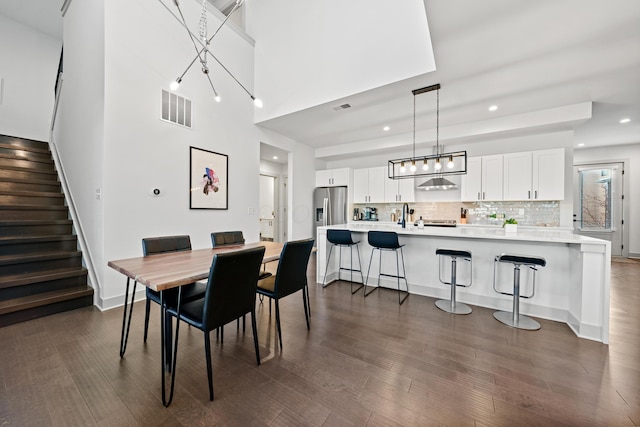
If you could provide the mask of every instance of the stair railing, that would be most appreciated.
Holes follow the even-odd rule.
[[[101,293],[102,287],[95,270],[95,263],[92,256],[90,248],[86,240],[81,221],[76,209],[63,166],[56,143],[55,144],[54,130],[59,102],[63,84],[63,73],[59,72],[56,86],[55,99],[50,129],[49,142],[53,158],[59,177],[72,220],[74,229],[78,238],[78,243],[83,255],[83,260],[87,269],[90,283],[96,292],[94,292],[94,304],[98,306],[97,299],[101,297]]]

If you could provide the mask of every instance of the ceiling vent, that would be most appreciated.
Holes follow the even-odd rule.
[[[335,111],[338,111],[346,109],[351,108],[351,105],[347,103],[336,106],[335,106],[331,108]]]
[[[192,110],[192,101],[186,98],[177,95],[166,90],[162,90],[162,99],[161,120],[177,124],[186,127],[191,128]]]

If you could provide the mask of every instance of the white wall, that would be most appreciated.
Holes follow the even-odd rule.
[[[276,117],[435,70],[434,61],[423,0],[407,0],[391,3],[381,0],[324,0],[320,1],[248,0],[246,11],[246,31],[260,42],[256,45],[256,95],[264,100],[266,106],[256,114],[256,123]]]
[[[628,217],[624,218],[628,233],[629,239],[629,256],[636,257],[640,257],[640,196],[638,196],[638,190],[640,187],[640,142],[636,144],[601,147],[575,150],[574,155],[574,163],[626,161],[626,165],[624,182],[626,186],[623,190],[625,198],[624,202],[629,213]]]
[[[104,151],[104,11],[103,0],[88,0],[81,2],[74,2],[69,8],[64,18],[64,72],[60,98],[54,132],[54,141],[59,150],[64,171],[69,181],[71,196],[80,218],[75,226],[82,229],[89,246],[88,254],[94,261],[98,283],[92,283],[98,302],[103,296],[104,271],[107,267],[104,258],[103,235],[103,200],[96,199],[96,189],[103,189],[104,169],[103,157]]]
[[[55,97],[54,90],[62,44],[60,40],[34,30],[4,16],[0,15],[0,85],[0,134],[20,137],[42,141],[49,141],[49,123],[51,119]]]

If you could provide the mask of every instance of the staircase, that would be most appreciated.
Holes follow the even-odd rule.
[[[82,265],[82,253],[78,250],[76,237],[72,232],[72,225],[50,151],[47,143],[0,135],[0,327],[60,312],[93,305],[93,289],[87,285],[87,271]]]

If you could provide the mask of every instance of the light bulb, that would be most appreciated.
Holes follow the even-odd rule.
[[[400,171],[401,173],[405,173],[406,171],[405,165],[404,162],[401,162]]]
[[[438,170],[440,170],[442,166],[441,166],[439,157],[438,159],[436,159],[435,169]]]
[[[219,103],[220,101],[221,103],[221,97],[219,95],[215,95],[214,100]]]
[[[424,158],[423,163],[422,169],[425,171],[426,171],[430,168],[429,167],[427,159],[425,159]]]
[[[454,167],[454,164],[452,156],[449,156],[449,159],[447,165],[448,168],[451,169]]]
[[[413,159],[411,166],[410,165],[410,170],[412,173],[416,171],[415,159],[414,161]]]
[[[263,106],[263,104],[261,100],[257,98],[254,98],[254,105],[258,108],[262,108]]]
[[[179,88],[181,81],[181,79],[179,78],[174,81],[171,82],[169,87],[171,91],[175,91]]]

